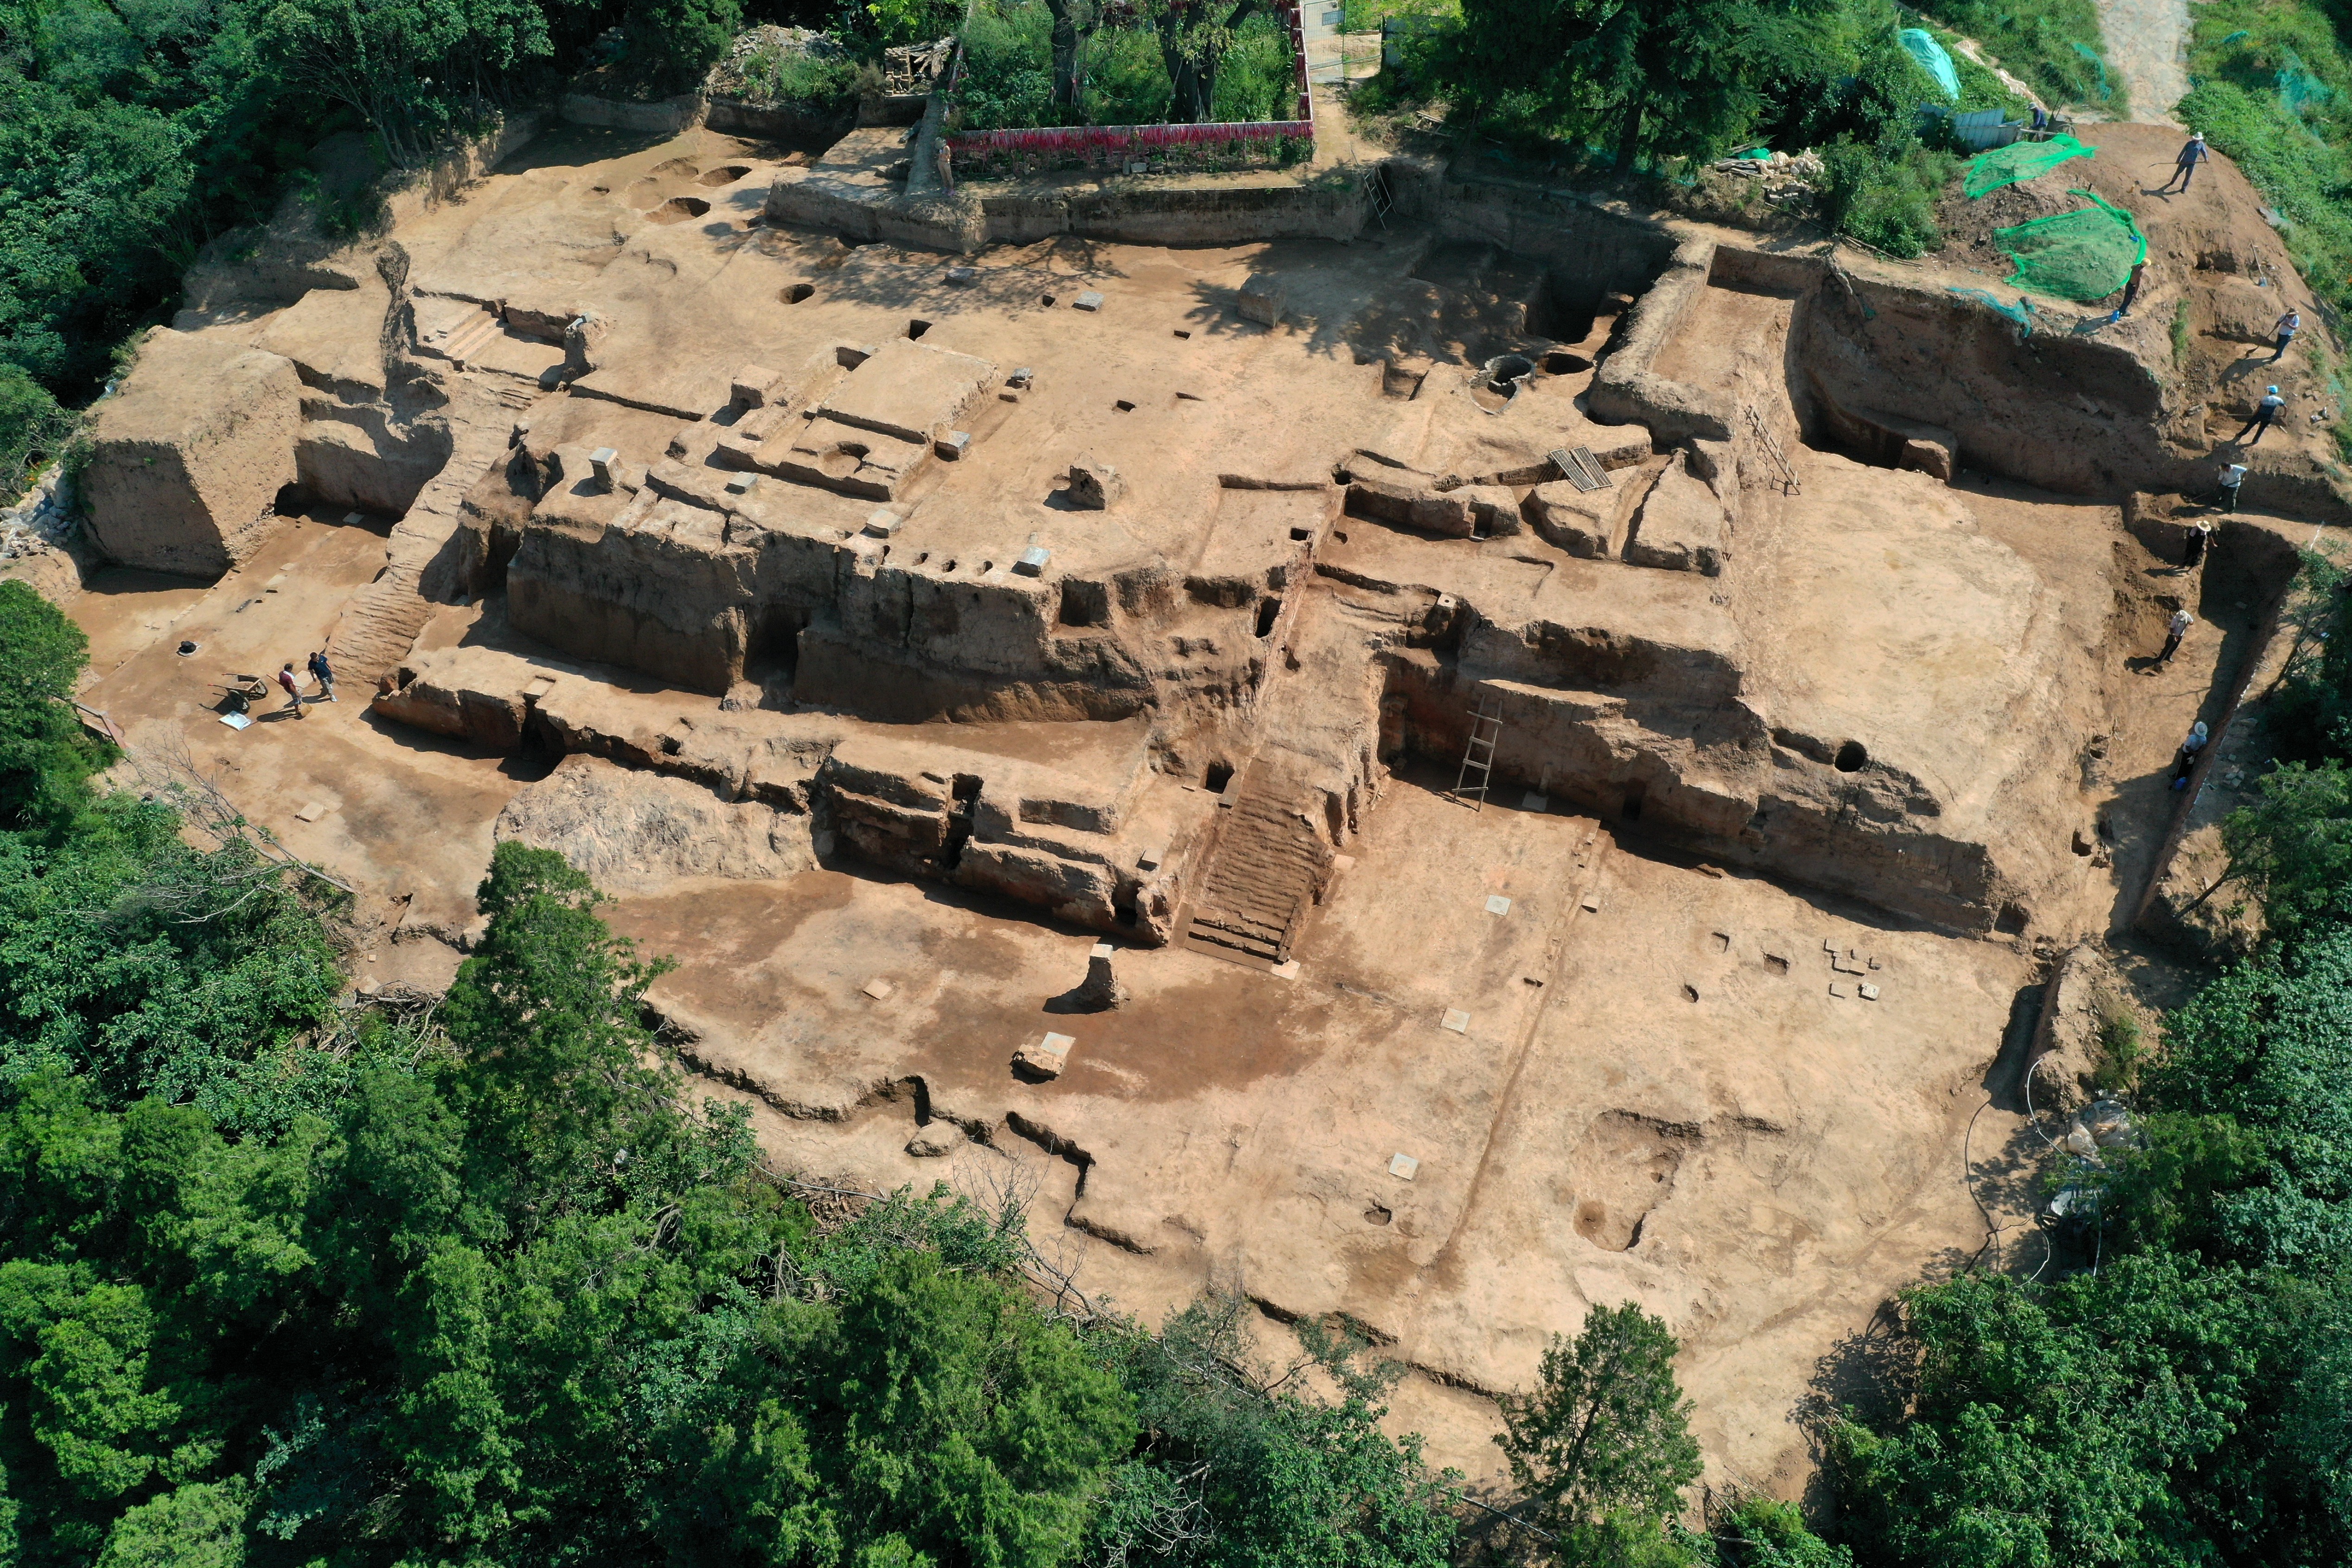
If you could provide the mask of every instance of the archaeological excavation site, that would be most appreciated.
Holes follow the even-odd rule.
[[[1094,1292],[1150,1320],[1214,1282],[1246,1293],[1265,1324],[1344,1320],[1408,1370],[1390,1419],[1479,1483],[1497,1475],[1495,1404],[1592,1304],[1634,1300],[1672,1326],[1711,1478],[1795,1496],[1819,1458],[1801,1414],[1901,1286],[2033,1231],[2020,1066],[2052,1042],[2043,984],[2081,943],[2159,955],[2186,931],[2194,860],[2240,784],[2231,718],[2270,661],[2297,552],[2351,517],[2307,384],[2221,516],[2212,456],[2272,377],[2243,357],[2301,284],[2234,168],[2151,215],[2146,286],[2131,315],[2017,313],[1958,249],[1904,263],[1808,231],[1761,235],[1320,134],[1307,162],[1254,172],[908,181],[904,124],[821,139],[709,117],[647,128],[583,111],[516,122],[350,242],[297,221],[208,252],[92,422],[81,540],[8,561],[89,631],[94,672],[79,700],[135,755],[180,759],[291,851],[356,889],[358,989],[445,987],[482,929],[474,894],[497,841],[557,849],[593,877],[641,952],[675,959],[648,1000],[707,1091],[745,1102],[773,1161],[865,1189],[1028,1181],[1034,1228]],[[2086,125],[2100,155],[2002,194],[2020,210],[2073,183],[2123,198],[2177,132]],[[324,651],[337,697],[281,708],[275,674]],[[2218,740],[2175,790],[2175,746],[2201,720]],[[2181,565],[2198,521],[2215,529],[2201,569]]]

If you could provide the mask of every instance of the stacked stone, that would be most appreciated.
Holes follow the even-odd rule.
[[[0,559],[20,558],[50,550],[68,548],[74,532],[72,487],[60,464],[51,464],[20,499],[0,510]]]

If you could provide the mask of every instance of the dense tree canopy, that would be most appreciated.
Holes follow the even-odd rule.
[[[1358,1344],[1312,1333],[1298,1366],[1261,1368],[1245,1347],[1239,1299],[1202,1303],[1158,1334],[1087,1310],[1049,1311],[1027,1275],[1019,1205],[940,1189],[855,1204],[822,1222],[761,1159],[740,1109],[695,1097],[643,1023],[642,988],[658,970],[605,927],[589,882],[556,856],[502,844],[478,894],[489,930],[431,1015],[364,1004],[342,984],[326,889],[231,831],[207,850],[172,800],[92,796],[85,779],[102,754],[79,743],[63,704],[86,657],[79,634],[46,601],[0,584],[0,798],[29,804],[0,827],[0,1560],[31,1565],[635,1562],[1033,1568],[1085,1561],[1438,1568],[1455,1533],[1442,1482],[1378,1426],[1384,1379],[1357,1366]],[[1330,1400],[1302,1393],[1301,1372],[1318,1366]]]

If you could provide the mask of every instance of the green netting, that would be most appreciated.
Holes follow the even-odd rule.
[[[2103,101],[2110,96],[2105,63],[2101,57],[2088,46],[2077,41],[2073,43],[2074,49],[2093,65],[2096,73],[2096,89],[2097,95]]]
[[[2019,327],[2021,337],[2030,336],[2033,328],[2036,312],[2029,300],[2021,296],[2014,309],[2005,305],[1986,289],[1949,288],[1956,296],[1981,300],[1991,310],[2011,320]]]
[[[1994,244],[2011,257],[2018,268],[2010,282],[2063,299],[2086,302],[2105,298],[2123,288],[2133,267],[2147,260],[2147,244],[2132,214],[2084,189],[2068,193],[2087,199],[2093,205],[1994,231]]]
[[[2286,49],[2276,75],[2276,89],[2281,108],[2289,113],[2300,115],[2311,109],[2323,105],[2332,98],[2333,90],[2313,75],[2292,49]]]
[[[1958,100],[1960,89],[1956,68],[1949,56],[1933,36],[1921,28],[1906,28],[1897,33],[1897,42],[1935,80],[1948,98]]]
[[[2018,142],[1978,154],[1969,162],[1964,178],[1964,192],[1971,200],[2008,184],[2041,175],[2072,157],[2095,157],[2095,150],[2063,133],[2039,142]]]

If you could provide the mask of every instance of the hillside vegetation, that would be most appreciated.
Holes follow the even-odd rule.
[[[1960,92],[1953,98],[1897,42],[1900,31],[1918,26],[1949,46],[1963,32],[1991,33],[2016,51],[1995,56],[2056,100],[2121,104],[2113,84],[2104,87],[2104,45],[2090,0],[2048,0],[1996,7],[1971,0],[1943,0],[1922,12],[1882,0],[1671,0],[1638,5],[1587,5],[1576,0],[1541,0],[1533,6],[1462,0],[1458,17],[1433,3],[1406,44],[1407,69],[1377,79],[1358,97],[1371,112],[1436,100],[1447,106],[1449,121],[1545,165],[1685,179],[1687,166],[1752,145],[1822,152],[1829,172],[1821,215],[1832,225],[1893,256],[1914,257],[1941,242],[1933,207],[1954,166],[1941,119],[1921,116],[1923,105],[1953,113],[1996,107],[2021,115],[2027,108],[1985,67],[1949,48]]]
[[[37,457],[52,454],[71,426],[59,409],[81,407],[100,392],[129,332],[169,315],[179,278],[206,242],[268,214],[289,189],[315,204],[330,229],[363,226],[373,216],[365,184],[322,186],[311,150],[335,132],[363,132],[379,170],[404,170],[427,159],[451,137],[486,129],[497,115],[542,97],[583,64],[613,63],[620,81],[653,92],[688,84],[725,50],[747,18],[743,0],[472,0],[461,6],[411,0],[0,0],[0,489],[9,489]],[[866,53],[950,30],[961,8],[944,0],[898,0],[834,8],[820,0],[751,0],[751,19],[818,20]]]

